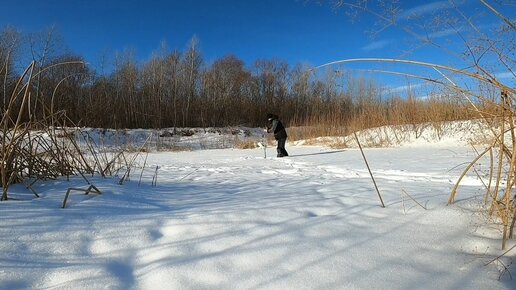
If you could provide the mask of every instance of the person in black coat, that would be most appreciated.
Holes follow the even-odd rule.
[[[277,115],[272,114],[268,113],[267,116],[268,123],[267,128],[267,132],[270,133],[274,133],[274,136],[277,141],[277,157],[284,157],[289,155],[285,149],[285,145],[287,137],[287,134],[285,128]]]

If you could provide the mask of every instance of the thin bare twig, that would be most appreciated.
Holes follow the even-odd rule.
[[[370,168],[366,157],[363,151],[362,147],[356,134],[356,132],[354,132],[354,136],[361,152],[363,158],[372,180],[377,193],[381,203],[381,205],[384,209],[385,207],[382,197],[378,188],[375,180]]]

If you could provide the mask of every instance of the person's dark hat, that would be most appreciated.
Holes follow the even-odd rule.
[[[267,114],[267,119],[273,119],[274,118],[274,114],[270,113]]]

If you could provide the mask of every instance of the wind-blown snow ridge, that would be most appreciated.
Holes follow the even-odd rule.
[[[406,147],[429,146],[451,146],[477,144],[485,144],[492,141],[491,134],[486,123],[480,120],[473,121],[462,121],[418,124],[412,125],[387,126],[369,129],[358,132],[357,135],[362,146],[367,147],[398,147],[402,146]],[[349,147],[357,147],[354,135],[349,136],[339,136],[321,137],[310,140],[304,140],[295,142],[296,145],[302,145],[307,143],[321,145],[345,144]]]

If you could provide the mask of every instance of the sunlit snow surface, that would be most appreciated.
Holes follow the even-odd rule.
[[[86,188],[88,184],[80,177],[35,183],[34,188],[42,197],[35,200],[23,186],[13,186],[11,196],[20,199],[0,203],[0,289],[516,289],[516,280],[510,280],[509,274],[500,276],[502,269],[499,263],[485,264],[501,253],[500,233],[496,227],[487,223],[479,210],[485,191],[476,175],[468,175],[459,189],[456,205],[446,205],[451,190],[466,165],[476,156],[467,145],[454,146],[447,144],[365,149],[365,153],[386,206],[382,207],[359,150],[355,148],[336,150],[320,147],[286,145],[291,157],[275,158],[275,148],[268,146],[265,160],[263,148],[244,150],[233,149],[199,150],[188,152],[155,152],[148,154],[145,169],[135,168],[126,182],[119,184],[121,176],[108,178],[88,177],[90,181],[102,191],[101,195],[72,192],[66,209],[60,209],[66,190],[70,187]],[[423,209],[403,193],[407,192],[428,210]],[[512,252],[503,261],[508,265],[514,256]],[[509,265],[512,275],[516,275],[515,265]],[[477,170],[482,171],[487,164],[480,164]],[[152,187],[152,180],[157,177],[157,185]]]

